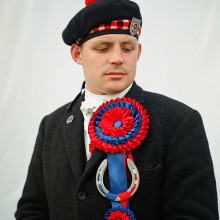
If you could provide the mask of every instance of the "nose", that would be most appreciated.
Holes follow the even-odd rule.
[[[117,46],[118,47],[113,48],[111,54],[110,53],[110,58],[109,60],[110,64],[115,65],[119,65],[123,64],[123,53],[121,48]]]

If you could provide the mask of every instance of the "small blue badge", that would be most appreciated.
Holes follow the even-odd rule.
[[[68,124],[72,122],[74,118],[74,116],[72,115],[68,117],[66,123]]]

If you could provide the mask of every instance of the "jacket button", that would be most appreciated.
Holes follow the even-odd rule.
[[[81,200],[85,200],[86,198],[86,193],[84,192],[79,192],[78,195],[78,199]]]

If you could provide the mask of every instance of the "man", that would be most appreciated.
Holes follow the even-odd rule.
[[[85,79],[85,87],[79,95],[69,104],[65,105],[43,119],[41,123],[22,196],[18,203],[18,207],[15,215],[17,219],[50,219],[54,220],[87,219],[132,219],[155,220],[159,219],[218,220],[216,186],[212,162],[202,120],[198,112],[183,104],[164,96],[144,91],[134,81],[136,70],[136,65],[141,53],[141,46],[138,42],[142,24],[140,11],[137,4],[128,0],[98,0],[96,1],[86,1],[87,6],[74,16],[63,33],[64,42],[71,46],[71,54],[74,61],[82,66]],[[111,118],[123,118],[122,122],[117,120]],[[104,175],[107,165],[109,171]],[[125,144],[117,143],[123,140]]]

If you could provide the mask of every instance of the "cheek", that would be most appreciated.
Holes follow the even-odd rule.
[[[136,62],[136,57],[131,58],[128,62],[129,68],[133,70],[136,69],[137,61]]]
[[[98,74],[97,70],[99,70],[96,65],[93,65],[95,64],[91,62],[90,64],[90,62],[88,63],[83,65],[83,70],[85,79],[90,81],[94,81],[97,77],[98,76],[97,72]]]
[[[97,56],[93,58],[87,60],[85,64],[84,62],[84,70],[88,72],[90,75],[94,75],[94,76],[98,75],[98,74],[103,72],[104,71],[102,70],[106,68],[106,64],[104,60],[100,57]]]

